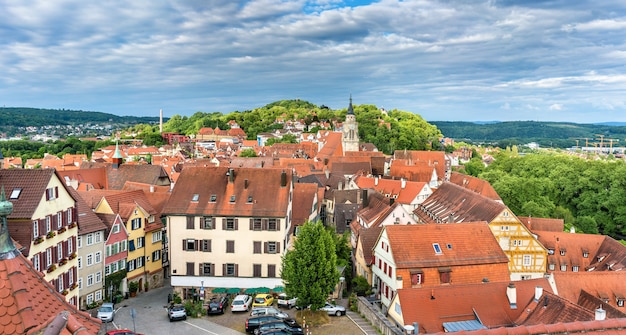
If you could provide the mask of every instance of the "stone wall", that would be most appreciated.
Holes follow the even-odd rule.
[[[364,297],[357,297],[357,306],[359,313],[363,315],[370,323],[384,335],[406,335],[403,331],[397,327],[390,321],[373,305]]]

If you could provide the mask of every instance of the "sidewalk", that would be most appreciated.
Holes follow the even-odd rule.
[[[364,334],[369,335],[379,335],[378,331],[365,319],[358,313],[350,310],[348,306],[348,299],[342,299],[341,303],[346,309],[346,315]]]

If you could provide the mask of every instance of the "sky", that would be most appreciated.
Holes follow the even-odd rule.
[[[125,116],[157,116],[162,108],[164,116],[251,110],[279,100],[300,99],[335,109],[346,109],[351,95],[354,105],[366,104],[416,113],[428,121],[565,121],[583,123],[626,122],[626,0],[382,0],[378,1],[302,0],[192,0],[178,1],[156,0],[93,1],[77,0],[0,0],[0,106],[96,111]]]

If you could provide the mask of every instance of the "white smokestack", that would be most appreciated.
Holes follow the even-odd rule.
[[[534,299],[535,301],[539,301],[543,293],[543,288],[539,286],[538,285],[535,289],[535,294]]]
[[[606,311],[602,309],[601,305],[599,308],[595,310],[595,320],[601,321],[606,319]]]
[[[515,309],[517,308],[516,301],[517,298],[516,293],[516,288],[514,284],[515,283],[510,283],[507,287],[507,292],[506,290],[507,297],[509,301],[511,309]]]

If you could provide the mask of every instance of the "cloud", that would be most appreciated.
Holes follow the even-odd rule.
[[[610,117],[615,121],[626,121],[626,113],[605,113],[624,110],[626,79],[624,74],[626,5],[614,0],[603,2],[528,1],[444,2],[429,0],[404,1],[276,0],[232,1],[228,0],[155,2],[144,0],[128,2],[113,0],[107,2],[6,0],[0,27],[0,97],[3,105],[94,110],[124,115],[155,115],[162,107],[167,114],[191,115],[198,110],[228,112],[259,107],[276,100],[299,98],[336,108],[345,108],[351,92],[355,102],[417,112],[428,120],[533,119],[548,118],[582,122]],[[537,115],[528,115],[529,110],[538,110]]]

